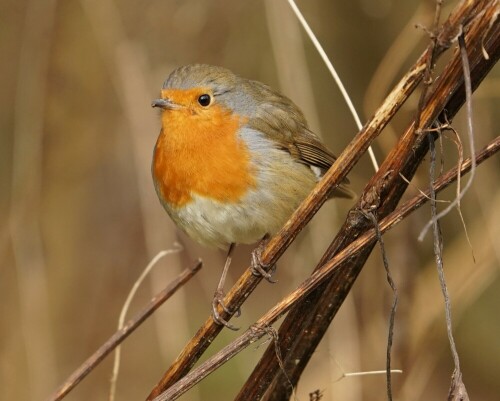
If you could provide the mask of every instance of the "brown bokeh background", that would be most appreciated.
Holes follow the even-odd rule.
[[[246,77],[260,80],[280,89],[302,107],[312,127],[338,154],[357,130],[327,70],[284,0],[242,1],[218,0],[152,0],[147,2],[102,0],[5,0],[0,3],[0,257],[0,379],[2,399],[42,400],[115,330],[121,306],[136,278],[155,254],[179,241],[185,250],[161,260],[133,303],[131,314],[198,256],[206,262],[203,270],[124,343],[117,400],[142,400],[207,315],[224,258],[224,252],[201,248],[176,230],[156,199],[149,171],[151,152],[160,127],[156,112],[150,106],[167,74],[177,66],[194,62],[222,65]],[[445,270],[453,305],[454,329],[465,381],[472,399],[495,400],[500,392],[500,322],[498,308],[500,301],[500,220],[499,161],[497,156],[478,168],[474,184],[461,205],[472,249],[456,211],[443,220]],[[433,1],[351,0],[298,2],[339,72],[363,120],[369,117],[392,85],[423,49],[428,37],[414,23],[431,24]],[[396,319],[393,366],[405,372],[394,376],[394,392],[400,400],[445,399],[453,367],[445,329],[443,305],[429,236],[421,243],[416,238],[430,216],[427,206],[385,236],[388,256],[401,299]],[[385,399],[385,375],[340,379],[342,372],[384,370],[388,315],[392,298],[377,247],[296,389],[298,399],[307,401],[309,392],[322,389],[326,399],[359,400]],[[237,324],[244,329],[305,278],[341,225],[351,202],[328,202],[278,264],[277,284],[262,283],[246,304]],[[231,400],[263,350],[263,345],[249,348],[182,398],[186,400]],[[497,67],[474,95],[474,116],[477,148],[499,133],[499,72]],[[101,400],[107,397],[112,362],[110,357],[65,399],[70,400]],[[373,146],[381,161],[415,112],[417,97],[413,97]],[[366,156],[350,175],[355,190],[360,192],[373,170]],[[233,282],[249,263],[251,247],[239,247],[229,280]],[[443,139],[445,168],[454,165],[458,154],[451,139]],[[425,164],[407,194],[414,194],[428,183]],[[238,334],[225,329],[208,353],[215,352]],[[464,115],[460,113],[453,123],[465,141]],[[451,199],[455,190],[450,188],[442,198]],[[456,2],[449,2],[444,9],[444,16]]]

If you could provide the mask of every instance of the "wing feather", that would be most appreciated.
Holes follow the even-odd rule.
[[[288,151],[299,162],[319,168],[323,175],[335,161],[336,157],[320,140],[318,136],[308,129],[306,120],[299,108],[289,99],[274,91],[266,85],[253,81],[252,89],[256,89],[254,85],[259,84],[258,92],[260,99],[265,98],[267,102],[260,104],[256,115],[252,115],[248,123],[249,127],[265,133],[281,148]],[[349,181],[346,177],[340,185],[333,190],[332,196],[348,198],[352,198],[356,194],[348,187]],[[267,93],[262,97],[263,91]]]

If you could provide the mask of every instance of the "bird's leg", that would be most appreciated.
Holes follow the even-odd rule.
[[[277,281],[272,279],[272,276],[276,269],[276,264],[272,265],[262,263],[262,252],[269,239],[269,235],[267,233],[262,239],[257,247],[252,252],[252,259],[251,264],[252,270],[252,274],[256,276],[261,276],[271,283],[276,283]]]
[[[235,243],[231,243],[229,247],[225,263],[212,303],[212,310],[213,320],[217,323],[223,325],[232,330],[238,330],[238,328],[232,325],[224,319],[223,319],[218,311],[218,305],[220,305],[225,312],[231,314],[233,313],[226,307],[223,301],[224,295],[224,285],[227,274],[231,263],[232,257],[233,252],[235,247]],[[241,311],[239,309],[236,311],[236,315],[239,316]]]

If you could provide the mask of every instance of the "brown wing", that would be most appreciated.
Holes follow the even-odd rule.
[[[261,96],[263,90],[267,92],[265,97],[258,96],[261,98],[266,98],[266,102],[260,104],[256,115],[253,115],[248,124],[251,128],[264,132],[282,148],[286,150],[300,162],[312,166],[318,167],[324,174],[336,160],[335,154],[331,153],[315,134],[307,128],[307,123],[302,113],[292,101],[269,88],[265,85],[259,83],[259,91]],[[353,198],[355,195],[353,191],[348,188],[349,181],[346,179],[334,190],[331,196],[347,198]]]
[[[304,127],[305,129],[301,134],[297,135],[293,144],[297,149],[299,153],[300,160],[312,166],[316,166],[322,170],[323,174],[329,169],[336,159],[335,155],[329,151],[324,144],[317,139],[316,135]],[[355,193],[348,187],[349,181],[346,177],[340,185],[335,188],[332,193],[333,197],[351,198],[355,197]]]

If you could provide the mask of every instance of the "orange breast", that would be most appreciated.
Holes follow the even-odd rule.
[[[188,108],[162,111],[162,130],[156,144],[152,169],[162,199],[172,206],[179,207],[191,202],[193,193],[224,202],[238,202],[249,189],[255,186],[255,174],[250,165],[250,155],[244,142],[235,135],[244,121],[218,105],[214,105],[200,114]]]

